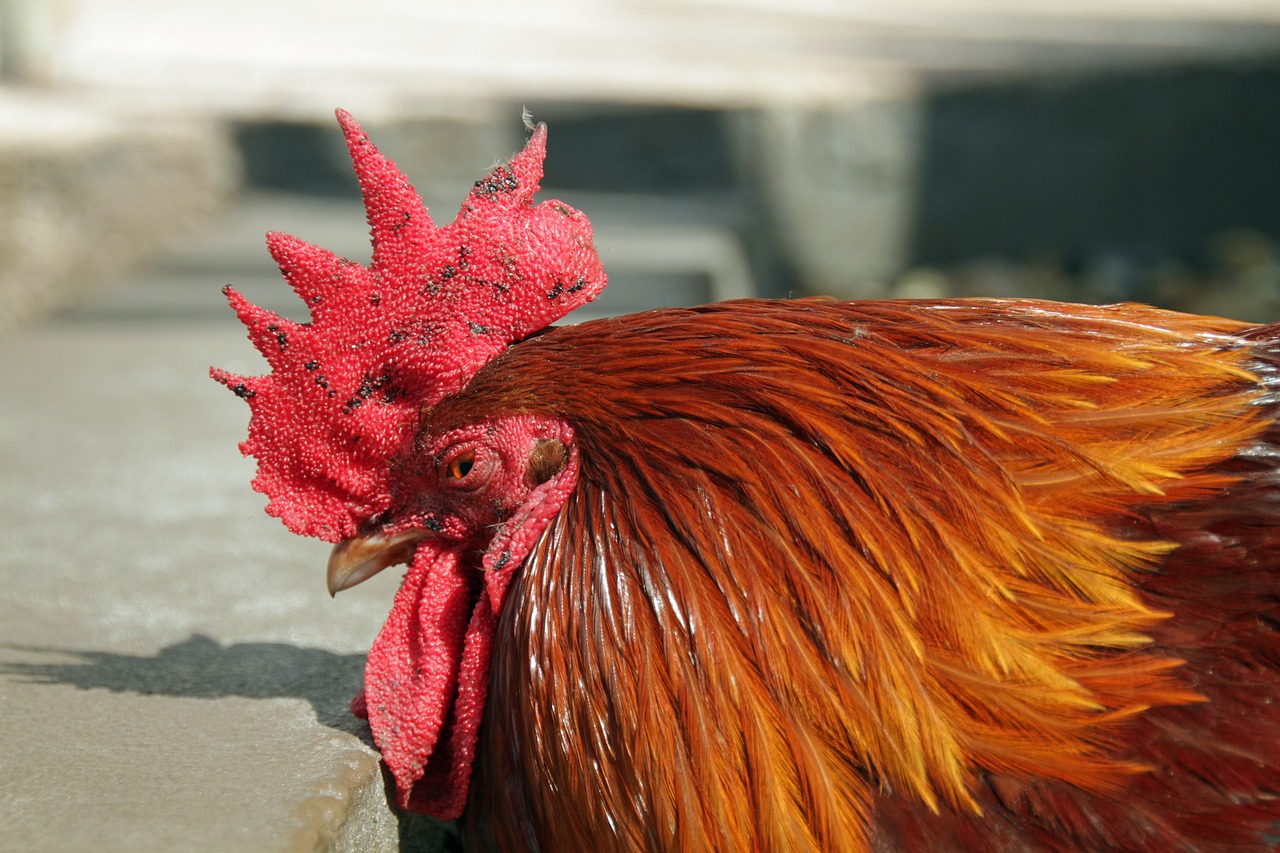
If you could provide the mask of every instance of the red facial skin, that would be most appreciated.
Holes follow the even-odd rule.
[[[370,533],[391,538],[410,530],[424,533],[386,624],[371,650],[365,674],[365,692],[354,707],[367,715],[377,743],[396,780],[397,804],[444,819],[458,818],[465,805],[477,734],[485,704],[493,632],[512,576],[577,481],[578,459],[570,426],[553,420],[515,416],[422,436],[400,468],[397,493],[404,502]]]

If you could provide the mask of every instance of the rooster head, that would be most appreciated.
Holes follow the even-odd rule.
[[[348,113],[337,112],[363,196],[372,238],[372,260],[368,267],[283,234],[271,233],[266,241],[284,276],[310,309],[311,322],[295,323],[254,305],[229,287],[226,294],[272,372],[244,377],[214,368],[211,375],[250,403],[249,436],[240,449],[259,461],[253,488],[269,496],[268,510],[294,532],[336,543],[327,575],[331,593],[349,587],[387,566],[410,563],[393,609],[369,656],[363,691],[352,708],[368,718],[376,741],[396,780],[398,804],[445,819],[457,817],[465,805],[473,753],[484,705],[492,635],[511,576],[576,482],[577,458],[568,424],[521,414],[428,430],[429,413],[511,344],[534,334],[600,293],[606,282],[586,216],[557,201],[532,204],[541,178],[547,128],[539,124],[523,151],[476,183],[453,223],[437,228],[408,180],[371,142]]]

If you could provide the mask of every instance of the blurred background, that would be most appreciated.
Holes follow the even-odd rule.
[[[546,0],[291,2],[283,0],[0,0],[0,290],[9,327],[61,310],[66,319],[212,317],[231,321],[218,290],[229,281],[276,310],[298,314],[261,244],[263,231],[282,229],[362,261],[368,258],[367,233],[332,108],[349,109],[414,182],[439,222],[451,219],[471,182],[522,144],[522,108],[552,127],[543,196],[557,196],[589,213],[613,284],[591,314],[752,295],[829,294],[844,296],[1030,295],[1078,301],[1136,300],[1260,321],[1280,318],[1280,4],[1272,0]]]

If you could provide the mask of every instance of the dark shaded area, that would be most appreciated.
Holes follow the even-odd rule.
[[[536,112],[538,120],[546,120],[554,129],[554,156],[548,156],[544,181],[549,186],[598,192],[644,193],[698,193],[735,191],[740,183],[731,154],[732,142],[722,111],[691,109],[639,109],[632,111],[612,109],[585,112],[580,109],[562,112],[552,108]]]
[[[712,226],[735,234],[746,256],[758,296],[779,297],[794,289],[795,277],[781,242],[780,232],[752,166],[741,162],[735,112],[723,110],[648,106],[625,107],[614,104],[531,104],[536,119],[547,123],[552,130],[543,184],[546,195],[559,197],[585,211],[595,223],[619,224],[643,229],[647,224]],[[663,305],[686,304],[690,294],[705,294],[705,283],[676,275],[625,270],[623,287],[608,288],[596,304],[604,310],[625,313]],[[614,304],[621,292],[652,294],[649,305]]]
[[[244,167],[246,184],[254,187],[303,194],[346,198],[358,191],[342,137],[333,122],[317,124],[278,121],[243,122],[235,126],[234,135]]]
[[[758,180],[755,165],[742,163],[736,113],[725,110],[646,106],[534,104],[533,114],[552,128],[543,183],[547,194],[557,196],[587,212],[593,222],[643,227],[654,224],[712,226],[735,234],[745,254],[759,296],[783,296],[795,288],[795,275],[781,242],[780,230]],[[670,275],[648,275],[653,281],[643,281],[643,274],[625,270],[626,286],[606,290],[598,305],[613,311],[611,290],[656,294],[653,305],[618,305],[616,310],[627,311],[687,302],[689,293],[705,292],[705,288]],[[663,290],[684,296],[663,297]]]
[[[0,663],[0,674],[13,675],[37,683],[63,683],[82,689],[101,688],[117,692],[190,698],[294,698],[307,700],[322,725],[359,736],[372,746],[367,724],[351,715],[348,702],[362,683],[365,654],[342,655],[325,650],[274,643],[243,643],[226,646],[199,634],[164,648],[153,657],[74,649],[7,646],[14,650],[75,656],[78,660],[72,663]]]
[[[1280,88],[1280,59],[1232,65],[1101,74],[1064,80],[1010,83],[935,94],[926,100],[921,170],[910,255],[915,263],[946,264],[979,255],[1023,255],[1049,251],[1077,264],[1100,252],[1121,252],[1135,258],[1171,257],[1199,264],[1211,239],[1226,229],[1243,227],[1280,237],[1280,110],[1275,109]]]
[[[68,663],[33,663],[0,661],[0,673],[33,683],[66,684],[85,690],[100,689],[144,695],[211,699],[231,697],[258,699],[290,698],[307,700],[321,724],[357,736],[373,747],[368,724],[350,714],[349,701],[362,683],[366,654],[340,654],[281,643],[241,643],[224,646],[210,638],[199,634],[159,650],[155,657],[52,647],[0,646],[9,650],[74,656],[78,660]],[[442,853],[461,849],[456,833],[449,827],[422,815],[401,813],[392,806],[398,817],[402,853]],[[391,804],[392,782],[384,767],[387,796]]]

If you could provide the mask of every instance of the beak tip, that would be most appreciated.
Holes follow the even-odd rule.
[[[343,558],[346,550],[340,544],[331,557],[326,578],[326,586],[331,598],[350,585],[349,581],[354,569],[362,567],[357,563],[353,563],[349,560]]]
[[[331,560],[326,579],[326,586],[331,598],[335,598],[337,594],[353,586],[360,581],[376,572],[379,567],[372,565],[367,561],[353,563],[345,560]]]

